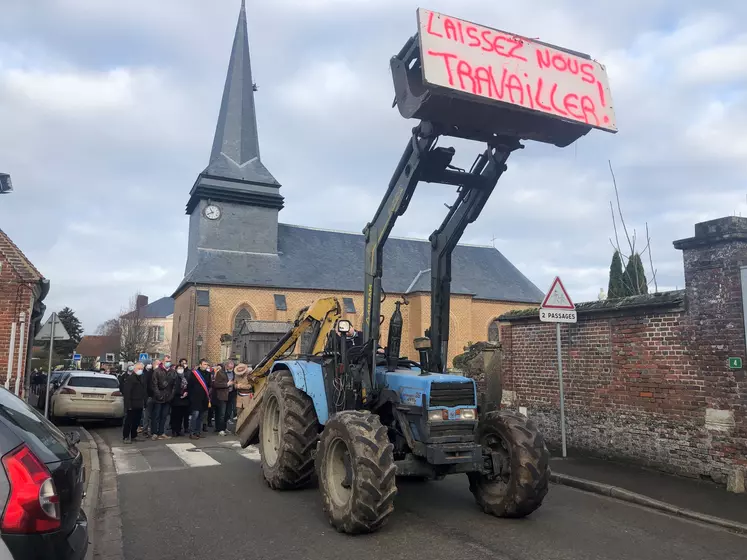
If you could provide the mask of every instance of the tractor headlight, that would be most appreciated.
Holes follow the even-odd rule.
[[[428,413],[428,422],[438,422],[448,420],[448,411],[444,410],[430,410]]]
[[[469,409],[463,409],[457,410],[456,414],[460,419],[465,420],[476,420],[476,409]]]

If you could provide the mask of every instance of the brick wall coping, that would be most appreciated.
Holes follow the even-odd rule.
[[[640,314],[649,311],[659,312],[665,310],[684,311],[685,305],[685,289],[665,292],[640,295],[608,300],[585,302],[576,305],[577,312],[580,317],[607,314]],[[500,322],[511,322],[539,320],[539,312],[538,308],[527,309],[510,311],[498,317]]]

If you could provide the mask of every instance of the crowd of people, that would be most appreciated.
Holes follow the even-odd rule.
[[[229,421],[235,420],[237,399],[236,376],[249,372],[249,366],[242,364],[235,365],[232,360],[211,366],[203,358],[195,369],[190,369],[185,358],[173,364],[170,356],[165,356],[163,361],[159,360],[146,364],[140,362],[129,365],[119,378],[126,416],[123,427],[123,442],[128,444],[138,441],[138,435],[155,440],[188,435],[190,439],[198,439],[211,427],[221,436],[227,435]],[[170,428],[170,435],[166,435],[167,424]]]

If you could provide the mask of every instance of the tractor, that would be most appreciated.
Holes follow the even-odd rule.
[[[335,298],[322,299],[300,313],[292,329],[254,370],[255,398],[239,417],[237,431],[242,446],[258,444],[263,476],[273,490],[299,489],[317,479],[325,511],[332,526],[344,534],[372,533],[383,526],[393,511],[399,476],[440,479],[447,475],[466,474],[476,502],[486,513],[499,517],[524,517],[539,508],[548,491],[550,471],[547,446],[535,423],[523,415],[501,408],[501,375],[489,375],[486,390],[479,395],[474,380],[447,372],[452,253],[467,226],[477,219],[505,169],[507,159],[526,139],[566,147],[594,128],[615,132],[604,67],[582,54],[419,9],[419,30],[390,61],[397,106],[402,116],[419,120],[395,169],[384,198],[365,229],[364,314],[361,334],[352,330]],[[401,357],[403,322],[399,301],[389,321],[386,345],[381,341],[383,250],[397,218],[405,214],[417,185],[422,182],[455,186],[457,195],[440,227],[431,236],[431,323],[424,335],[412,341],[418,358]],[[455,149],[436,145],[447,136],[484,144],[469,172],[452,165]],[[555,99],[538,106],[554,72],[559,75],[552,94],[564,93],[565,111]],[[587,72],[576,77],[542,64],[558,58]],[[505,88],[506,72],[523,74],[522,94]],[[600,89],[608,103],[590,110],[591,95]],[[523,93],[532,79],[540,79],[530,104]],[[590,67],[597,81],[592,86],[584,79]],[[484,41],[479,49],[469,38]],[[458,61],[441,55],[451,51]]]

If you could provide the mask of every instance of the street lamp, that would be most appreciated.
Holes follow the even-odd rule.
[[[9,174],[4,173],[0,173],[0,194],[4,194],[13,192],[13,188],[11,178]]]

